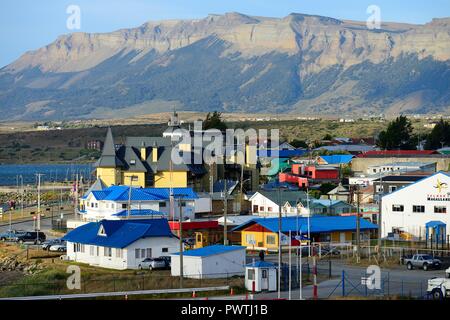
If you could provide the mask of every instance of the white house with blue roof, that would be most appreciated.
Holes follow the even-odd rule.
[[[427,234],[432,234],[436,235],[438,230],[433,233],[433,230],[428,230],[427,225],[439,225],[441,230],[438,235],[445,237],[450,234],[450,177],[449,173],[439,172],[431,176],[425,178],[382,197],[382,232],[383,236],[394,235],[402,235],[406,238],[416,237],[424,240]]]
[[[129,269],[137,269],[142,261],[146,258],[156,258],[162,256],[168,256],[175,252],[179,251],[179,238],[173,235],[166,219],[150,219],[148,220],[104,220],[97,222],[91,222],[77,228],[69,232],[63,239],[67,241],[67,255],[69,260],[94,266],[106,268],[122,270]]]
[[[183,276],[187,278],[201,279],[212,278],[225,278],[235,276],[242,276],[245,274],[246,254],[246,248],[242,246],[234,246],[214,245],[183,252]],[[180,257],[179,252],[171,255],[171,272],[172,276],[180,276]]]
[[[98,221],[105,219],[118,220],[126,218],[139,219],[157,218],[164,217],[173,220],[178,220],[180,207],[181,207],[183,219],[191,219],[195,218],[195,200],[199,198],[192,188],[173,188],[174,202],[174,210],[175,216],[171,215],[170,210],[170,188],[144,188],[124,186],[112,186],[101,190],[94,190],[83,197],[83,206],[79,211],[85,222]],[[131,205],[130,211],[128,205],[129,201]]]

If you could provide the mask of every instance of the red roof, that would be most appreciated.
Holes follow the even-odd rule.
[[[438,154],[438,152],[434,150],[386,150],[384,151],[369,151],[364,153],[360,155],[357,156],[361,158],[376,156],[418,156],[431,155]]]
[[[197,221],[195,222],[183,222],[183,230],[208,229],[211,229],[220,227],[219,226],[218,221]],[[171,230],[179,230],[179,222],[177,221],[169,221],[169,225]]]

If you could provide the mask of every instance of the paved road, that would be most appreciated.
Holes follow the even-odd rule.
[[[48,239],[55,238],[55,237],[49,234],[49,232],[52,228],[51,217],[45,217],[41,219],[41,231],[42,231],[47,234],[46,235]],[[27,220],[29,221],[21,222],[13,222],[12,227],[12,229],[21,230],[33,230],[34,228],[34,221],[32,220]],[[9,230],[9,225],[8,224],[0,226],[0,232],[5,232]],[[63,217],[70,219],[73,218],[74,214],[67,214]]]

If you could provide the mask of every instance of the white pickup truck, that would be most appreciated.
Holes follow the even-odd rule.
[[[434,278],[429,280],[428,281],[427,294],[431,295],[434,300],[439,300],[450,297],[450,279],[446,278]]]

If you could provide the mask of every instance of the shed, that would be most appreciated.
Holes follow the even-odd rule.
[[[227,278],[233,276],[243,276],[245,271],[246,248],[242,246],[234,246],[215,245],[206,247],[198,249],[190,250],[183,253],[183,276],[187,278],[199,279],[216,278]],[[180,276],[180,253],[171,254],[171,272],[172,276]]]
[[[254,261],[251,263],[246,265],[245,286],[247,290],[254,292],[269,291],[273,291],[277,290],[277,266],[273,263],[262,261]]]

